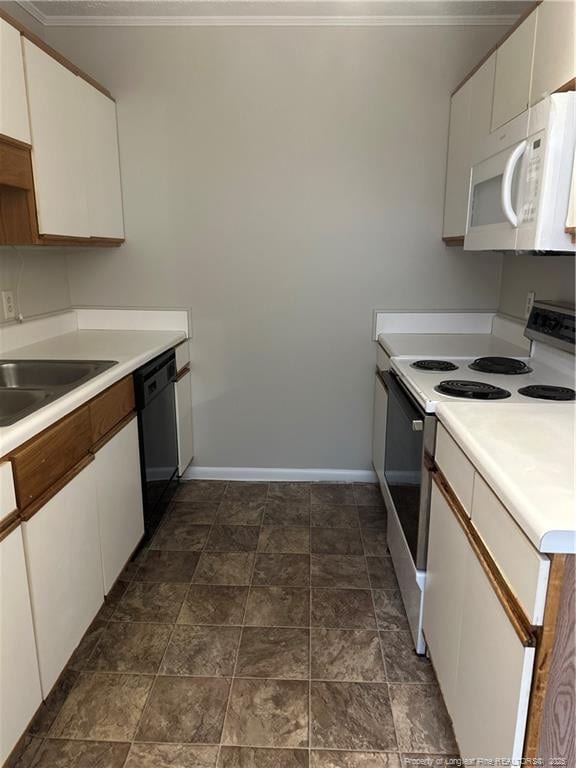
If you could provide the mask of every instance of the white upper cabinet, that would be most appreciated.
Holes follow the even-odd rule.
[[[465,232],[470,172],[469,152],[469,125],[471,81],[467,81],[453,96],[451,101],[448,156],[447,162],[443,236],[446,238],[463,236]]]
[[[24,38],[23,42],[25,75],[31,128],[32,157],[39,235],[73,238],[107,238],[122,239],[124,235],[115,102],[88,82],[55,59],[35,44]]]
[[[492,130],[495,130],[526,110],[529,106],[532,63],[537,16],[536,12],[532,12],[504,43],[499,47],[496,53],[496,67],[492,116]]]
[[[450,118],[449,143],[447,163],[443,238],[464,237],[466,229],[468,198],[471,167],[482,148],[491,128],[491,113],[496,55],[495,53],[452,96]]]
[[[20,32],[5,21],[0,18],[0,134],[30,144],[30,133],[21,43]]]
[[[83,135],[82,82],[77,76],[27,39],[23,39],[25,68],[31,126],[32,154],[39,234],[79,237],[90,237],[87,192],[87,183],[84,167],[84,148],[86,139]]]
[[[575,32],[576,26],[576,4],[570,0],[545,0],[537,9],[536,40],[535,45],[530,102],[531,106],[564,85],[576,76]]]
[[[494,85],[496,66],[496,53],[493,53],[482,65],[470,79],[470,115],[469,124],[470,162],[471,166],[484,157],[484,148],[491,131],[492,113],[492,107],[494,92]]]
[[[116,116],[116,105],[114,101],[82,79],[78,79],[83,95],[83,114],[85,158],[88,204],[89,230],[92,237],[124,238],[124,233]]]

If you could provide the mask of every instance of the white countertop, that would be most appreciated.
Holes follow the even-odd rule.
[[[79,387],[12,425],[0,428],[0,457],[32,437],[159,354],[177,345],[186,339],[186,334],[181,331],[78,330],[53,337],[46,340],[15,349],[0,355],[0,359],[93,360],[114,360],[118,363]]]
[[[491,403],[488,408],[482,403],[443,403],[438,405],[437,416],[457,442],[536,548],[545,553],[576,553],[575,433],[576,405],[571,403],[529,404]]]
[[[453,357],[506,356],[525,358],[529,356],[529,351],[489,333],[475,334],[440,334],[424,333],[420,334],[402,333],[380,333],[377,340],[391,357],[411,356],[436,357]]]

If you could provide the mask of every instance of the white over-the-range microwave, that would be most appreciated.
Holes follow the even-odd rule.
[[[482,158],[471,167],[467,225],[464,246],[466,250],[552,251],[576,252],[571,236],[565,231],[568,210],[576,144],[576,93],[560,93],[551,95],[505,126],[489,138],[482,149]]]

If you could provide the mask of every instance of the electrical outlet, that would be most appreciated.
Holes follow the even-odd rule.
[[[527,295],[525,307],[525,318],[528,318],[534,304],[535,298],[535,291],[529,291]]]
[[[4,316],[5,320],[15,319],[16,313],[13,292],[8,290],[2,290],[2,299]]]

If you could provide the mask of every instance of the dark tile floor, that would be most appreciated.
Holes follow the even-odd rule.
[[[401,768],[427,756],[436,767],[457,753],[451,727],[430,663],[414,654],[401,600],[385,542],[385,513],[376,485],[196,482],[183,483],[171,508],[148,549],[129,564],[30,729],[20,756],[12,763],[19,768],[379,768]]]

